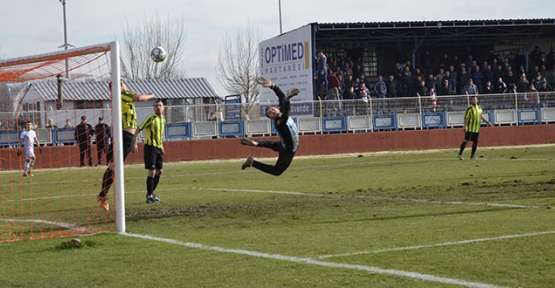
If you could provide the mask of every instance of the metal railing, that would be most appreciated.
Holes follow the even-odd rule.
[[[301,134],[348,133],[447,128],[462,127],[464,119],[464,112],[470,104],[470,95],[456,95],[452,96],[439,96],[434,106],[428,97],[378,98],[348,100],[294,101],[291,105],[301,105],[305,114],[292,114]],[[251,136],[268,136],[277,134],[272,122],[264,116],[265,107],[279,103],[265,103],[261,105],[254,105],[247,115],[242,108],[241,113],[237,114],[237,104],[233,104],[233,113],[226,113],[226,105],[197,105],[169,106],[166,110],[166,140],[204,139]],[[534,93],[487,94],[478,96],[479,103],[488,119],[495,125],[517,125],[546,124],[555,122],[555,92],[550,92]],[[110,111],[106,109],[76,110],[31,112],[36,119],[37,114],[44,113],[44,119],[65,119],[71,116],[75,118],[85,115],[90,115],[89,119],[94,119],[100,115],[104,117],[107,124],[111,123]],[[47,129],[38,127],[37,133],[42,143],[53,145],[70,145],[75,143],[72,129]],[[16,128],[0,130],[0,147],[12,146],[17,143],[19,132]],[[139,122],[152,112],[152,107],[137,107]],[[218,116],[214,121],[209,120],[212,113]],[[231,120],[225,115],[232,115]]]

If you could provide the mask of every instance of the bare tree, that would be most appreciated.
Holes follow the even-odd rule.
[[[259,62],[258,47],[261,33],[259,29],[256,29],[247,24],[246,29],[239,29],[234,39],[227,34],[219,48],[217,67],[217,77],[222,86],[230,93],[241,95],[243,104],[241,106],[246,116],[259,97],[259,89],[256,80],[259,76]]]
[[[183,77],[183,71],[178,69],[177,64],[179,64],[184,54],[186,35],[186,30],[183,16],[172,21],[169,18],[163,22],[157,10],[150,18],[145,14],[143,19],[134,25],[130,24],[126,19],[126,27],[123,32],[122,58],[121,65],[122,76],[129,79],[172,79]],[[163,62],[157,63],[151,60],[150,55],[150,51],[157,46],[163,47],[167,53],[167,57]]]

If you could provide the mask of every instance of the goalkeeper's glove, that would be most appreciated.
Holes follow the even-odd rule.
[[[289,92],[286,97],[286,101],[288,101],[293,97],[299,94],[300,93],[300,89],[296,88],[294,88],[290,91]]]
[[[261,77],[257,79],[257,83],[263,86],[264,87],[271,88],[273,85],[272,81],[262,77]]]

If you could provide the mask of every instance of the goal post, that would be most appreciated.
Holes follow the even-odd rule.
[[[125,232],[125,214],[123,154],[121,89],[120,84],[120,55],[117,41],[61,51],[21,57],[12,59],[0,60],[0,186],[0,242],[47,238],[112,231]],[[114,162],[111,166],[114,172],[114,182],[109,194],[110,210],[105,212],[95,199],[100,191],[104,172],[107,168],[106,151],[98,143],[104,143],[91,132],[89,136],[77,135],[75,127],[65,126],[67,122],[74,125],[87,123],[93,127],[102,120],[111,127],[111,140],[114,146]],[[20,137],[29,121],[41,145],[34,144],[35,158],[19,147]],[[109,82],[113,84],[110,92]]]

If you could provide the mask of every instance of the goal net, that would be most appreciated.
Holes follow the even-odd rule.
[[[121,108],[118,42],[113,42],[68,50],[0,61],[0,234],[0,242],[57,237],[117,230],[125,231],[123,196],[123,173],[121,149],[114,149],[115,180],[110,192],[110,211],[104,211],[95,198],[100,191],[104,172],[107,168],[106,152],[109,146],[101,147],[105,141],[113,141],[115,148],[121,141]],[[112,134],[93,132],[102,119],[111,129]],[[25,148],[24,143],[33,138],[28,128],[35,132],[38,143],[34,143],[34,149]],[[109,82],[115,83],[110,91]],[[34,160],[30,150],[34,150]]]

